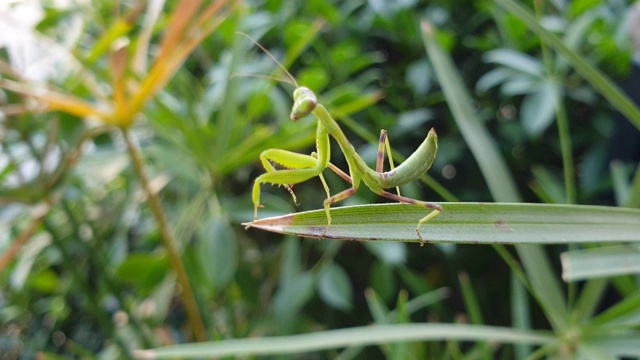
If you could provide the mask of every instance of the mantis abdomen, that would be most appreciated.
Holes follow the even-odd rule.
[[[437,151],[437,136],[434,129],[432,128],[423,142],[416,151],[412,154],[401,164],[397,167],[389,171],[378,174],[380,178],[380,185],[384,188],[393,188],[413,181],[424,174],[433,165]]]

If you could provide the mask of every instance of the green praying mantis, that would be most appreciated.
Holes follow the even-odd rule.
[[[324,106],[318,103],[316,95],[309,89],[299,85],[294,78],[275,57],[256,41],[245,34],[240,34],[245,36],[268,55],[284,72],[296,88],[293,93],[294,102],[290,116],[291,120],[296,121],[309,115],[315,116],[317,120],[316,141],[316,151],[310,155],[302,154],[280,149],[267,149],[260,154],[260,159],[267,172],[255,178],[252,194],[254,206],[254,220],[257,219],[258,208],[264,207],[260,204],[260,185],[266,183],[285,186],[293,198],[294,203],[298,202],[291,186],[316,177],[320,178],[327,196],[323,203],[327,221],[323,236],[331,225],[330,206],[355,194],[362,182],[372,191],[381,196],[404,203],[420,206],[431,210],[427,215],[418,221],[415,231],[422,244],[426,243],[420,232],[420,227],[442,211],[441,205],[414,199],[400,195],[399,186],[416,180],[432,166],[437,152],[437,135],[432,127],[422,144],[399,167],[394,167],[386,130],[381,130],[375,170],[371,169],[358,154],[341,129]],[[351,187],[332,196],[323,175],[324,169],[329,169],[351,184]],[[337,142],[348,164],[349,175],[330,162],[330,136]],[[383,171],[386,150],[389,155],[390,171]],[[397,188],[397,195],[384,189]],[[276,169],[275,163],[285,169]]]

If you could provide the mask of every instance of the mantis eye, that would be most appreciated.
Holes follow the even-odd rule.
[[[293,92],[294,103],[290,117],[292,120],[296,121],[308,115],[316,108],[317,104],[317,99],[314,93],[309,89],[305,87],[299,87]]]

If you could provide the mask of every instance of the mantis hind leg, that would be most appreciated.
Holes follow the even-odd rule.
[[[416,233],[421,242],[422,247],[426,242],[422,237],[420,231],[421,226],[442,212],[442,207],[439,205],[434,203],[422,201],[414,199],[384,191],[383,191],[378,195],[404,203],[420,206],[427,208],[432,209],[432,211],[424,217],[420,219],[416,228]]]
[[[384,167],[385,151],[386,149],[391,171],[395,168],[392,156],[390,145],[388,138],[387,131],[383,128],[380,133],[378,150],[376,164],[376,172],[380,173],[384,173]],[[397,186],[396,189],[398,195],[401,195],[399,186]]]
[[[381,191],[378,195],[404,203],[417,205],[432,209],[432,211],[423,218],[419,220],[418,224],[416,228],[416,233],[421,242],[421,246],[425,244],[425,240],[421,237],[420,229],[422,225],[441,213],[442,209],[441,205],[409,198],[401,195],[399,186],[396,187],[397,195],[386,191]],[[385,150],[388,155],[390,169],[393,170],[394,166],[389,142],[386,129],[382,129],[380,134],[377,158],[376,163],[376,172],[380,174],[384,172],[384,168]]]

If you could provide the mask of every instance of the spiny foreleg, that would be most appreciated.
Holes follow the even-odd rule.
[[[279,149],[270,149],[262,152],[260,156],[261,161],[267,173],[261,175],[255,180],[252,195],[254,206],[254,217],[257,218],[257,209],[262,206],[260,203],[260,185],[264,183],[268,183],[285,186],[292,196],[295,203],[297,203],[297,199],[291,187],[294,184],[300,183],[310,179],[316,176],[322,176],[322,166],[315,157]],[[280,170],[275,168],[273,164],[278,164],[288,169]]]

